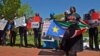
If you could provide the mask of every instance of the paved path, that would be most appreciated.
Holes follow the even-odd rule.
[[[20,47],[22,48],[16,47],[4,46],[0,46],[0,56],[64,56],[64,52],[62,51],[55,51],[51,49],[42,49],[32,48],[28,48]],[[79,52],[78,55],[79,56],[100,56],[100,51],[84,50],[83,52]]]

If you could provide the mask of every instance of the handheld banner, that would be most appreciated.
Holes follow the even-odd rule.
[[[4,30],[5,27],[7,23],[7,20],[0,20],[0,30]]]
[[[32,22],[32,28],[39,28],[40,24],[39,26],[39,22]]]
[[[19,18],[14,20],[15,27],[24,26],[26,26],[25,19],[25,17],[21,17]]]

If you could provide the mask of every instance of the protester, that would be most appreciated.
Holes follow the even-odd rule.
[[[10,40],[10,32],[12,25],[11,24],[11,20],[8,20],[7,25],[6,35],[6,39],[9,40]]]
[[[41,46],[41,27],[42,19],[39,14],[40,13],[36,13],[32,20],[34,22],[38,22],[39,23],[39,27],[37,28],[33,28],[34,34],[34,42],[36,47],[40,48]]]
[[[4,28],[4,30],[0,30],[0,36],[1,34],[0,38],[1,36],[1,42],[3,43],[1,43],[4,47],[6,44],[6,36],[7,24]],[[4,21],[5,20],[5,16],[3,15],[1,15],[1,21]]]
[[[11,26],[10,35],[10,45],[13,46],[15,45],[16,35],[17,35],[16,30],[14,24],[14,22],[11,22],[12,28]]]
[[[95,50],[99,50],[99,43],[98,43],[98,27],[97,27],[99,24],[98,24],[98,18],[95,18],[93,19],[93,16],[92,15],[93,13],[96,13],[94,9],[92,9],[89,11],[90,17],[89,18],[91,19],[89,20],[89,25],[90,27],[89,27],[89,47],[90,47],[90,49],[92,49],[92,50],[95,49]],[[92,47],[95,45],[95,48]],[[93,45],[93,42],[94,42],[94,45]],[[95,21],[94,23],[93,21]],[[95,16],[95,15],[94,15]],[[94,20],[95,19],[95,20]],[[96,19],[97,19],[97,20]]]
[[[15,13],[14,17],[10,22],[11,27],[10,28],[10,45],[12,46],[16,45],[15,44],[17,32],[17,28],[15,28],[14,20],[18,18],[17,17]]]
[[[66,56],[77,56],[77,53],[78,51],[82,51],[83,50],[83,37],[82,34],[79,35],[78,36],[73,36],[73,34],[74,34],[75,30],[76,30],[81,28],[79,28],[78,24],[80,22],[86,24],[81,18],[79,15],[79,14],[76,13],[76,8],[75,7],[70,7],[70,14],[68,15],[68,21],[72,22],[72,25],[66,31],[63,38],[63,36],[62,45],[63,45],[63,49],[65,52],[66,53]],[[69,31],[69,34],[68,34]],[[73,37],[72,36],[73,36]]]
[[[27,33],[26,22],[26,18],[24,14],[20,19],[23,19],[24,24],[21,26],[19,28],[20,40],[20,46],[23,46],[23,40],[24,38],[25,46],[26,48],[28,44],[27,43]]]

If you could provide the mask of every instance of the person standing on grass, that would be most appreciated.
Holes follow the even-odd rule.
[[[42,19],[39,14],[40,13],[36,13],[34,17],[32,19],[33,22],[38,22],[39,24],[39,28],[33,28],[34,34],[34,42],[36,47],[40,48],[41,46],[41,27]]]
[[[7,25],[7,36],[10,40],[11,42],[11,36],[10,38],[11,34],[10,31],[11,33],[12,24],[12,20],[9,19]],[[11,44],[10,43],[10,45],[11,45]]]
[[[89,25],[90,26],[89,29],[89,45],[90,49],[94,50],[92,49],[99,50],[98,35],[98,27],[97,26],[99,25],[98,22],[98,18],[94,18],[95,20],[93,20],[92,16],[94,12],[95,13],[96,13],[94,9],[91,9],[89,12],[90,16],[90,20]],[[93,47],[95,44],[95,48],[93,48]],[[93,41],[94,43],[94,44],[93,46]],[[96,16],[95,14],[94,16]],[[96,21],[94,22],[92,21]],[[97,20],[96,20],[96,19],[97,19]]]
[[[23,39],[25,43],[25,47],[27,47],[28,43],[27,45],[27,33],[26,22],[26,18],[24,14],[21,18],[22,19],[23,19],[24,24],[21,26],[19,28],[20,40],[20,46],[23,46]]]
[[[11,23],[11,24],[10,37],[10,45],[13,46],[15,45],[16,35],[17,35],[16,31],[13,20]]]
[[[14,46],[15,44],[17,33],[16,29],[17,30],[15,27],[14,20],[14,19],[18,19],[17,18],[15,13],[14,17],[15,18],[11,20],[10,23],[11,26],[10,31],[10,46]]]
[[[7,23],[4,29],[5,30],[0,30],[1,39],[1,43],[4,47],[6,44],[6,35],[7,27]],[[0,20],[3,20],[1,21],[5,20],[5,16],[3,15],[1,15],[1,19]]]

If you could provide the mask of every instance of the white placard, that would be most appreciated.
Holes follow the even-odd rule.
[[[98,23],[98,20],[88,20],[89,23],[92,24],[96,22],[97,21]]]
[[[42,38],[41,37],[42,41],[49,41],[53,42],[54,40],[54,38],[50,36],[46,36],[46,34],[51,23],[49,22],[51,21],[44,21],[42,32],[41,36]]]
[[[5,27],[7,23],[7,20],[0,20],[0,30],[4,30]]]
[[[50,21],[44,21],[42,32],[44,33],[45,32],[46,33],[47,32],[50,25],[51,24]]]
[[[21,25],[20,19],[15,19],[14,21],[15,27],[17,27],[21,26],[20,23]]]
[[[25,19],[25,17],[21,17],[19,18],[14,20],[15,27],[24,26],[26,26]]]
[[[45,37],[40,40],[45,41],[54,42],[54,38],[49,36],[50,37]]]
[[[39,22],[32,22],[32,28],[39,28],[40,24],[39,26]]]

